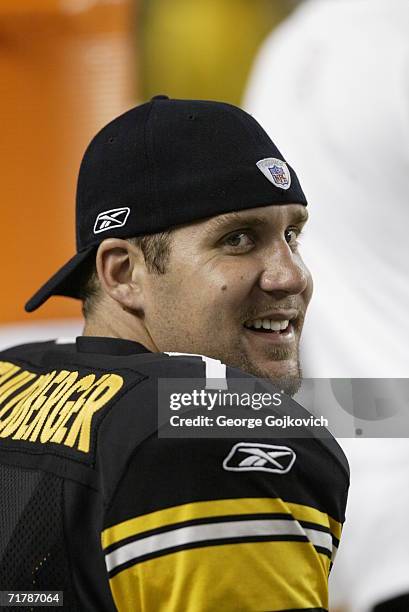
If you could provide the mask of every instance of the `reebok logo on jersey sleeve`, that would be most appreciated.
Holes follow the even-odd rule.
[[[295,462],[296,454],[293,450],[285,446],[241,442],[233,446],[223,463],[223,468],[228,471],[264,471],[279,474],[284,474],[289,472]]]

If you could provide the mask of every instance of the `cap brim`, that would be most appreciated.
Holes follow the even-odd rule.
[[[71,297],[79,299],[80,283],[79,283],[82,270],[82,265],[89,257],[94,250],[95,252],[95,247],[91,247],[78,253],[72,258],[51,277],[28,301],[25,306],[26,312],[32,312],[40,306],[50,297],[54,295],[58,295]]]

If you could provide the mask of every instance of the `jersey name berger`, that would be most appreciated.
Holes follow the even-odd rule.
[[[124,381],[121,376],[111,373],[105,373],[99,376],[91,372],[81,377],[79,372],[62,369],[39,374],[23,369],[15,363],[0,361],[0,438],[44,443],[51,442],[68,446],[84,453],[88,453],[90,448],[91,427],[93,416],[115,396],[123,385]]]

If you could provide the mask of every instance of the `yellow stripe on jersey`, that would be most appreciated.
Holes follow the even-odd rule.
[[[194,519],[204,519],[210,517],[264,513],[282,513],[291,514],[294,519],[301,521],[308,521],[330,529],[331,533],[339,540],[341,533],[342,525],[326,514],[314,508],[304,505],[286,502],[279,498],[239,498],[235,499],[215,500],[188,503],[157,511],[125,521],[104,530],[101,537],[103,549],[126,538],[138,535],[147,531]]]
[[[174,554],[153,558],[125,569],[110,579],[110,587],[118,611],[149,612],[153,610],[171,612],[224,612],[267,611],[291,609],[327,608],[327,582],[329,559],[324,564],[321,557],[310,543],[274,541],[228,544],[179,551]]]

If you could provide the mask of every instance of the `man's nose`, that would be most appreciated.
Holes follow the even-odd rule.
[[[307,288],[309,273],[306,267],[299,256],[294,254],[289,247],[287,243],[279,245],[276,245],[275,248],[267,253],[264,264],[264,269],[259,279],[259,286],[263,291],[275,294],[277,298],[283,297],[289,295],[297,295],[303,292]]]

